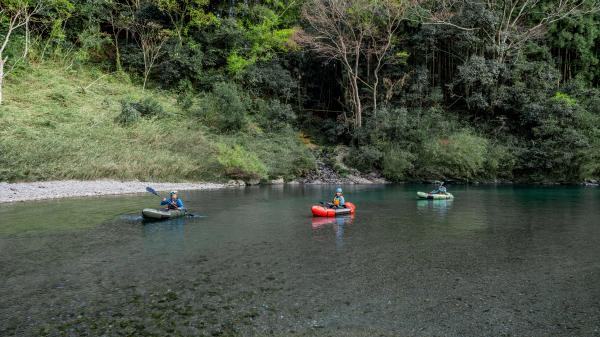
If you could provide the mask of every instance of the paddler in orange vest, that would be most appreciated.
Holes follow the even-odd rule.
[[[345,208],[345,200],[343,194],[342,188],[338,187],[337,189],[336,187],[336,192],[332,202],[327,205],[331,208]]]

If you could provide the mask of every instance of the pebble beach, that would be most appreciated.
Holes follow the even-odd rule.
[[[146,186],[151,186],[158,191],[183,190],[211,190],[223,188],[227,186],[226,184],[197,182],[195,183],[163,183],[132,181],[102,180],[89,181],[67,180],[65,181],[56,181],[17,183],[10,183],[0,182],[0,203],[14,202],[71,197],[95,196],[123,194],[146,192]]]

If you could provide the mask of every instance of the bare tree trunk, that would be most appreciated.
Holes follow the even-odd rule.
[[[113,41],[115,48],[115,64],[117,72],[122,72],[121,56],[120,52],[119,43],[119,35],[121,31],[121,29],[116,29],[115,26],[114,20],[112,20],[112,24]]]
[[[358,42],[355,47],[355,61],[353,73],[354,73],[353,79],[355,88],[355,92],[356,96],[355,98],[356,102],[356,127],[359,128],[362,126],[362,107],[359,88],[358,82],[359,78],[359,69],[361,52],[362,42],[362,32]]]
[[[142,23],[135,26],[134,31],[138,34],[134,34],[134,37],[139,46],[142,51],[144,64],[143,83],[143,90],[145,90],[148,78],[154,66],[156,61],[162,54],[162,49],[164,45],[169,37],[168,33],[162,30],[161,26],[154,23]]]
[[[2,105],[3,99],[3,89],[4,71],[4,66],[5,62],[4,60],[0,58],[0,105]]]
[[[373,113],[375,117],[377,113],[377,91],[379,80],[378,74],[376,71],[374,74],[375,81],[374,79],[373,88]]]
[[[352,92],[355,108],[355,126],[359,129],[362,125],[362,107],[359,89],[357,76],[352,76],[351,81],[351,86]]]

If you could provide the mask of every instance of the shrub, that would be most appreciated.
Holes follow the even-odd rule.
[[[582,166],[582,179],[600,179],[600,132],[597,133],[599,134],[594,140],[594,142],[587,151],[584,152],[585,158],[587,159]]]
[[[304,175],[310,171],[315,169],[316,165],[314,155],[300,140],[297,133],[289,129],[275,133],[262,133],[257,135],[241,134],[230,136],[228,142],[239,144],[246,150],[256,155],[261,162],[267,167],[268,176],[274,178],[283,177],[287,179],[291,179]]]
[[[413,163],[416,158],[413,154],[407,151],[403,150],[397,146],[392,146],[386,153],[383,160],[383,175],[388,179],[392,181],[401,181],[407,178],[411,174],[414,167]]]
[[[129,125],[135,123],[141,116],[140,112],[135,108],[131,102],[125,101],[121,101],[121,113],[115,118],[115,122],[116,122],[122,125]]]
[[[565,104],[568,106],[573,106],[577,104],[577,100],[565,93],[560,92],[556,92],[554,96],[553,95],[552,100],[556,102]]]
[[[161,118],[168,116],[164,109],[162,105],[156,100],[150,97],[147,97],[138,102],[134,103],[135,108],[140,112],[141,117],[148,118],[156,117]]]
[[[486,157],[484,165],[485,169],[485,176],[492,178],[502,178],[511,179],[513,176],[513,171],[516,165],[517,160],[513,150],[510,149],[513,147],[500,144],[493,144],[489,143],[488,146]]]
[[[292,122],[297,118],[290,104],[282,103],[277,99],[266,101],[261,99],[257,99],[254,104],[257,114],[257,118],[261,127],[268,131],[278,131],[286,127],[290,126]]]
[[[129,125],[135,123],[140,118],[162,118],[168,116],[161,104],[150,96],[139,101],[136,101],[129,99],[121,101],[121,112],[115,119],[116,122],[123,125]]]
[[[218,147],[219,152],[217,162],[223,167],[225,174],[229,177],[237,179],[262,179],[267,177],[267,168],[259,159],[255,154],[247,151],[239,145],[230,146],[220,145]]]
[[[465,102],[470,110],[490,110],[495,99],[494,94],[499,82],[499,80],[504,69],[504,65],[493,60],[489,60],[479,56],[472,56],[462,65],[458,66],[458,73],[450,87],[454,95],[458,97],[465,97]]]
[[[351,149],[348,155],[344,160],[348,165],[357,169],[362,172],[369,172],[374,170],[380,168],[383,154],[380,150],[375,147],[370,145],[366,145],[358,148],[354,147]]]
[[[201,102],[201,106],[197,113],[207,125],[222,132],[239,132],[247,126],[247,116],[249,104],[248,103],[249,99],[233,84],[225,82],[219,82],[214,85],[212,92],[205,95]]]
[[[443,177],[450,177],[458,179],[470,179],[478,177],[483,171],[488,145],[488,140],[473,134],[467,130],[463,130],[453,134],[449,137],[440,139],[425,144],[424,149],[423,161],[420,164],[424,171],[434,176]]]
[[[292,98],[292,93],[297,86],[297,82],[293,78],[288,70],[282,67],[282,65],[278,62],[270,62],[265,64],[261,63],[252,66],[245,71],[241,79],[243,87],[250,91],[252,95],[267,97],[276,97],[288,99]]]
[[[195,102],[194,97],[194,91],[192,83],[188,80],[181,80],[178,86],[177,103],[180,108],[185,112],[189,112],[193,106]]]
[[[581,105],[569,101],[569,96],[560,95],[549,99],[541,105],[543,112],[532,125],[531,132],[520,153],[518,167],[522,174],[534,180],[544,180],[548,179],[573,182],[593,176],[597,170],[594,165],[598,157],[594,152],[598,150],[597,141],[598,135],[597,126],[600,120],[589,108],[588,104],[584,100]]]
[[[165,54],[156,68],[155,77],[156,82],[163,88],[176,88],[181,86],[181,82],[196,82],[206,71],[203,69],[204,55],[199,45],[187,39],[179,46],[177,39],[170,39],[164,49]]]
[[[292,173],[292,177],[304,176],[311,171],[315,169],[316,165],[315,158],[311,155],[309,151],[298,151],[294,153],[295,157],[291,162],[292,168],[288,171]]]

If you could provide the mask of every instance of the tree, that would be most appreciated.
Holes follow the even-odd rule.
[[[390,52],[397,41],[397,32],[408,8],[408,3],[404,1],[383,1],[375,8],[374,15],[374,26],[372,31],[369,35],[370,39],[367,51],[367,60],[374,59],[375,63],[373,71],[374,80],[370,86],[372,90],[373,108],[374,113],[377,113],[377,108],[379,77],[380,72],[385,65],[392,62],[400,62],[404,61],[402,57],[390,57]]]
[[[119,43],[119,39],[122,32],[129,29],[133,20],[134,11],[137,10],[132,2],[128,2],[122,3],[118,1],[107,0],[107,19],[110,25],[112,37],[113,37],[112,42],[115,49],[115,67],[118,72],[122,72],[121,52]]]
[[[216,20],[216,18],[212,13],[208,13],[203,9],[209,5],[209,0],[158,0],[158,7],[167,14],[176,33],[180,48],[183,42],[183,37],[187,34],[190,27],[198,27]]]
[[[307,30],[298,34],[298,40],[302,45],[306,46],[322,57],[340,62],[343,68],[348,81],[353,114],[354,126],[360,128],[363,123],[363,105],[362,88],[366,87],[372,91],[373,109],[377,109],[379,74],[382,68],[388,63],[391,49],[397,38],[396,33],[408,9],[418,1],[387,0],[311,0],[303,8],[302,15],[308,25]],[[370,61],[374,59],[373,80],[369,79],[368,72],[364,70],[370,66]]]
[[[435,24],[446,25],[465,30],[476,30],[480,31],[487,44],[493,47],[493,56],[498,62],[502,63],[507,59],[517,54],[530,41],[542,37],[552,24],[567,18],[579,17],[583,15],[600,11],[600,0],[559,0],[546,2],[542,0],[480,0],[474,2],[470,0],[442,0],[440,1],[431,1],[428,6],[422,6],[426,14],[422,15],[429,18],[427,24]],[[468,21],[461,25],[452,20],[461,14],[466,6],[473,6],[473,2],[484,7],[479,12],[493,13],[495,17],[492,24],[484,26],[470,26]]]
[[[600,38],[600,14],[596,13],[580,17],[572,17],[556,22],[549,27],[547,38],[547,42],[556,58],[562,74],[563,81],[567,81],[572,78],[578,78],[586,81],[592,83],[596,80],[600,79],[600,70],[597,66],[600,62],[600,56],[597,51],[597,45]],[[593,0],[588,0],[588,4],[593,4]]]
[[[162,48],[170,36],[170,32],[162,27],[160,24],[150,21],[137,21],[133,26],[133,30],[135,33],[135,39],[142,51],[144,64],[143,81],[143,87],[145,90],[148,78],[157,60],[162,55]]]
[[[259,5],[251,6],[247,15],[250,19],[236,19],[236,27],[241,31],[244,40],[242,45],[237,47],[228,55],[227,64],[229,72],[235,75],[238,75],[257,62],[264,62],[269,61],[275,57],[278,52],[287,50],[294,46],[291,39],[293,37],[295,30],[286,26],[282,19],[288,7],[283,8],[281,13],[277,13],[273,10],[265,6]]]
[[[0,104],[2,104],[3,96],[2,98],[3,81],[10,71],[6,71],[5,67],[8,61],[9,57],[5,55],[6,48],[13,37],[15,32],[22,27],[25,29],[25,41],[21,58],[17,59],[13,64],[27,57],[29,49],[29,24],[33,15],[40,11],[42,6],[41,2],[34,2],[26,0],[0,0],[0,24],[5,26],[6,31],[4,32],[0,47]]]

